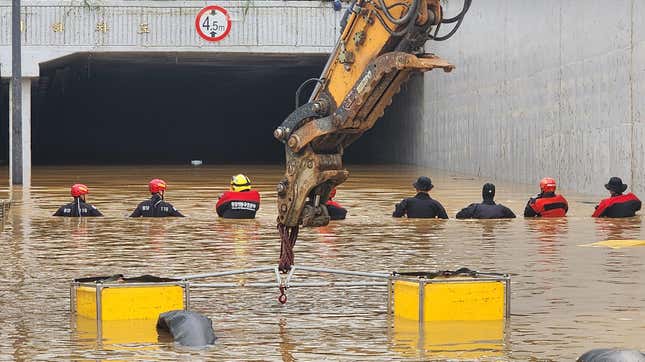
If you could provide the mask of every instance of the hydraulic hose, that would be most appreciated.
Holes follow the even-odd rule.
[[[444,41],[452,37],[457,31],[461,25],[465,16],[469,9],[472,3],[472,0],[464,0],[464,6],[459,14],[453,18],[443,19],[441,23],[435,28],[435,35],[429,35],[429,38],[436,41]],[[440,36],[437,35],[441,24],[448,23],[452,23],[456,21],[456,25],[453,28],[448,34]]]
[[[466,13],[471,5],[472,1],[473,0],[464,0],[464,5],[460,13],[457,15],[451,18],[446,18],[442,20],[442,23],[446,24],[453,23],[459,21],[459,19],[463,18]]]
[[[378,0],[381,9],[389,21],[396,25],[406,24],[407,23],[417,16],[416,11],[418,7],[420,0],[413,0],[413,2],[407,13],[401,17],[397,19],[389,12],[388,8],[389,7],[385,5],[384,0]]]
[[[409,25],[398,31],[396,31],[390,28],[389,27],[385,21],[379,13],[375,13],[377,19],[386,30],[391,35],[395,37],[399,37],[405,35],[410,30],[408,29]]]
[[[297,109],[300,105],[300,94],[304,86],[305,86],[310,83],[315,81],[321,84],[323,83],[323,80],[319,78],[310,78],[303,82],[297,89],[295,95],[295,109]]]

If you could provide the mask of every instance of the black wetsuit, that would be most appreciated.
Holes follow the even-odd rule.
[[[75,217],[84,216],[82,217],[91,216],[103,216],[101,212],[92,205],[85,202],[77,196],[74,201],[68,204],[62,206],[52,215],[55,216]]]
[[[492,200],[485,200],[481,203],[474,203],[463,209],[457,213],[456,218],[461,219],[473,218],[476,219],[488,219],[511,218],[515,218],[516,216],[510,209],[503,205],[497,204]]]
[[[151,199],[141,202],[130,216],[131,217],[168,217],[172,216],[179,217],[185,217],[169,203],[165,202],[162,197],[158,194],[153,194]]]
[[[327,200],[329,201],[325,204],[329,215],[330,216],[330,220],[342,220],[346,219],[347,211],[347,209],[343,208],[340,204],[334,201],[330,200]]]
[[[406,214],[408,218],[437,218],[448,219],[448,216],[443,206],[437,201],[433,199],[425,192],[419,192],[417,195],[411,198],[407,198],[403,200],[395,206],[395,210],[392,215],[394,217],[402,217]]]

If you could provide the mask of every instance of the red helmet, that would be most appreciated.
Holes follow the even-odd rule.
[[[330,193],[329,195],[329,199],[333,199],[331,198],[335,197],[336,193],[336,188],[333,188]]]
[[[155,193],[159,193],[160,191],[164,191],[167,189],[167,185],[165,181],[160,179],[154,179],[149,182],[149,191],[154,194]]]
[[[552,192],[556,191],[556,183],[555,179],[548,177],[544,177],[540,182],[540,188],[543,193]]]
[[[89,190],[87,186],[83,184],[74,184],[71,188],[71,196],[76,198],[82,195],[85,195],[89,193]]]

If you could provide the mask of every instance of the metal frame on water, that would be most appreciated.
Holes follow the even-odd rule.
[[[160,286],[178,285],[184,289],[184,310],[190,310],[191,288],[278,288],[282,291],[291,288],[336,287],[387,287],[387,313],[390,317],[393,313],[393,285],[395,281],[406,281],[419,283],[419,323],[422,327],[424,323],[425,285],[430,284],[453,283],[470,283],[474,279],[459,278],[437,279],[418,276],[401,275],[396,273],[382,273],[360,272],[336,269],[302,266],[293,266],[285,276],[280,273],[278,266],[267,266],[254,268],[178,276],[176,281],[156,283],[130,283],[97,281],[93,282],[82,282],[72,281],[70,288],[70,304],[71,312],[76,312],[76,288],[84,286],[96,289],[96,304],[97,336],[100,341],[102,334],[102,291],[107,288],[124,288],[150,286],[152,284]],[[256,273],[272,271],[276,278],[275,282],[245,282],[193,283],[192,280]],[[309,272],[379,279],[384,281],[333,281],[291,282],[297,270]],[[476,281],[487,282],[503,282],[505,286],[504,317],[507,321],[510,316],[510,276],[506,274],[475,272]]]
[[[298,270],[321,273],[366,277],[371,278],[387,279],[392,275],[388,274],[349,271],[345,270],[300,266],[293,266],[286,276],[281,275],[278,266],[269,266],[245,269],[200,274],[188,275],[177,277],[177,279],[188,282],[189,286],[196,287],[221,288],[241,287],[256,288],[277,288],[281,286],[288,288],[305,287],[358,287],[387,286],[387,282],[369,282],[365,281],[349,282],[337,282],[329,281],[292,283],[291,280],[297,269]],[[190,280],[254,273],[273,271],[276,277],[276,282],[242,282],[204,283],[190,283]]]

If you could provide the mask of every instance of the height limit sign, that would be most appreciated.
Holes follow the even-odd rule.
[[[214,6],[208,6],[200,10],[195,19],[195,25],[197,33],[205,40],[215,42],[224,39],[229,33],[231,29],[231,20],[227,11],[223,7],[212,5]]]

